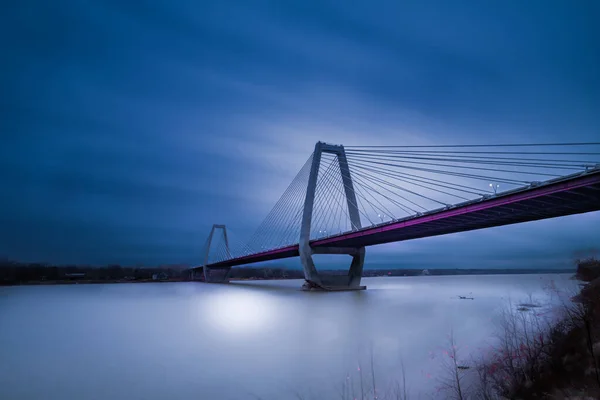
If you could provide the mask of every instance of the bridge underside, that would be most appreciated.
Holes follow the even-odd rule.
[[[360,247],[468,231],[596,211],[600,210],[600,170],[589,174],[545,184],[538,187],[518,190],[489,199],[472,201],[447,209],[432,212],[419,216],[415,216],[394,222],[388,223],[333,237],[310,241],[311,248],[327,247]],[[299,255],[298,244],[283,248],[224,261],[219,263],[211,264],[211,268],[227,268],[238,265],[294,257]]]
[[[427,216],[420,217],[413,221],[408,221],[369,230],[370,232],[359,232],[351,237],[346,236],[335,241],[335,246],[353,246],[359,243],[366,246],[407,240],[487,228],[558,217],[590,212],[600,210],[600,182],[592,186],[579,187],[574,189],[516,201],[508,201],[490,208],[485,208],[464,212],[458,208]],[[315,242],[312,246],[319,246],[320,242]],[[325,244],[333,246],[325,240]]]

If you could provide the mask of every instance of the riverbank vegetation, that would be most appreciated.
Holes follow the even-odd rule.
[[[522,304],[509,304],[502,314],[496,341],[476,359],[461,359],[453,338],[446,353],[446,376],[440,383],[438,390],[444,398],[461,400],[474,399],[490,400],[505,399],[600,399],[600,261],[592,258],[578,261],[575,278],[583,282],[579,294],[559,289],[551,282],[545,289],[558,305],[545,312],[541,307],[530,300],[526,307]]]
[[[191,280],[190,265],[137,266],[133,267],[116,265],[101,266],[71,265],[55,265],[44,263],[24,263],[5,260],[0,260],[0,285],[66,284],[75,283],[115,283],[124,282],[187,281]],[[466,275],[508,274],[572,273],[574,269],[544,269],[447,269],[441,268],[424,270],[420,269],[392,268],[364,268],[363,277],[428,276]],[[288,268],[276,266],[259,266],[235,266],[229,274],[230,279],[237,280],[304,279],[304,274],[300,268]],[[346,269],[321,270],[321,273],[333,275],[347,273]],[[196,274],[195,280],[202,280],[202,274]]]
[[[169,265],[148,267],[144,266],[130,267],[115,265],[102,266],[70,265],[56,265],[41,263],[22,263],[10,261],[0,261],[0,285],[29,285],[42,284],[105,283],[165,282],[188,281],[192,278],[188,265]],[[272,279],[300,279],[304,277],[301,270],[291,270],[283,268],[248,267],[233,268],[230,274],[230,278],[239,280]]]
[[[146,268],[142,267],[124,267],[117,265],[111,265],[103,267],[99,267],[80,265],[55,265],[39,263],[22,263],[10,261],[2,261],[0,265],[0,285],[54,284],[83,283],[139,282],[150,282],[160,280],[181,280],[185,268],[177,265]]]

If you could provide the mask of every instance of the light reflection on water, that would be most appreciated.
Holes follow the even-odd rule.
[[[375,355],[377,377],[382,383],[398,376],[400,360],[407,366],[407,378],[414,392],[433,388],[440,365],[430,353],[440,351],[451,328],[459,343],[477,351],[493,333],[496,313],[510,298],[515,302],[528,299],[530,291],[539,302],[548,300],[541,289],[551,278],[561,287],[574,287],[567,275],[527,275],[493,276],[473,276],[373,278],[365,279],[368,291],[329,293],[308,293],[300,291],[301,281],[238,282],[230,285],[208,285],[200,283],[181,283],[15,287],[0,287],[0,399],[202,399],[206,398],[251,399],[253,394],[266,400],[295,398],[294,390],[307,395],[311,392],[331,397],[348,372],[355,371],[358,361],[368,359],[371,347]],[[459,295],[470,295],[476,300],[458,300]]]
[[[219,330],[230,333],[242,333],[246,335],[266,330],[269,325],[278,322],[275,320],[277,303],[272,297],[265,293],[259,291],[241,290],[224,290],[211,293],[202,302],[199,312],[200,320]]]

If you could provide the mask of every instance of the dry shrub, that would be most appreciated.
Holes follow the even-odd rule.
[[[595,296],[588,296],[585,301],[572,302],[572,293],[559,289],[551,282],[546,289],[554,297],[559,299],[560,305],[549,313],[545,313],[532,309],[524,310],[516,309],[511,306],[502,313],[497,345],[492,348],[490,354],[477,362],[475,367],[478,377],[478,386],[475,391],[475,398],[486,399],[510,398],[515,399],[552,398],[559,392],[559,398],[564,398],[570,393],[583,391],[589,396],[600,396],[600,382],[599,355],[594,347],[598,340],[598,303],[600,303],[600,292],[596,291]]]

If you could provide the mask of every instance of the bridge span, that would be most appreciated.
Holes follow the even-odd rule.
[[[315,151],[305,166],[304,182],[306,189],[300,196],[304,200],[296,210],[299,233],[295,242],[254,251],[248,248],[240,254],[232,254],[224,225],[215,225],[209,238],[204,265],[193,270],[202,272],[206,282],[226,282],[229,269],[234,266],[300,256],[305,273],[306,287],[334,290],[347,289],[363,289],[360,283],[365,254],[365,247],[381,244],[475,230],[596,211],[600,210],[600,164],[582,163],[580,171],[540,181],[534,181],[520,185],[505,177],[498,179],[514,188],[498,192],[499,184],[489,183],[493,190],[476,198],[396,218],[386,214],[387,222],[382,220],[363,227],[361,222],[370,217],[359,209],[360,200],[375,192],[381,195],[384,180],[380,176],[368,181],[364,171],[376,170],[387,178],[388,190],[397,194],[405,200],[399,207],[407,210],[410,199],[397,193],[411,192],[407,184],[430,184],[424,188],[435,190],[452,187],[441,181],[421,175],[391,175],[387,166],[412,167],[422,159],[429,160],[434,151],[427,150],[416,153],[392,150],[375,157],[373,149],[361,154],[356,163],[360,168],[353,169],[343,146],[318,142]],[[315,235],[311,225],[317,212],[313,209],[316,202],[319,178],[326,174],[320,166],[323,154],[332,154],[335,165],[341,176],[339,193],[346,201],[337,201],[349,223],[349,229],[332,234],[321,230]],[[318,273],[312,259],[312,254],[347,254],[352,256],[352,262],[347,275],[328,277]],[[514,157],[481,156],[478,152],[474,161],[498,160],[500,166],[516,166],[515,176],[520,173],[519,169],[538,167],[546,171],[557,164],[541,161],[506,160]],[[225,239],[225,257],[209,263],[208,253],[213,235],[220,229]],[[469,160],[454,153],[439,161],[448,163],[450,175]],[[388,182],[392,178],[403,179],[403,186]],[[459,190],[466,191],[470,186],[455,182]],[[386,168],[371,168],[375,163],[385,164]],[[564,166],[574,169],[575,164],[562,161]],[[390,195],[386,195],[387,205],[394,203]],[[398,153],[401,159],[395,163],[390,163]],[[378,210],[389,209],[380,201]],[[363,182],[363,191],[367,186],[367,194],[356,186]],[[332,216],[331,208],[321,214]],[[464,180],[465,176],[460,173],[457,177]],[[431,188],[432,182],[439,186]],[[446,194],[452,194],[448,188]]]

